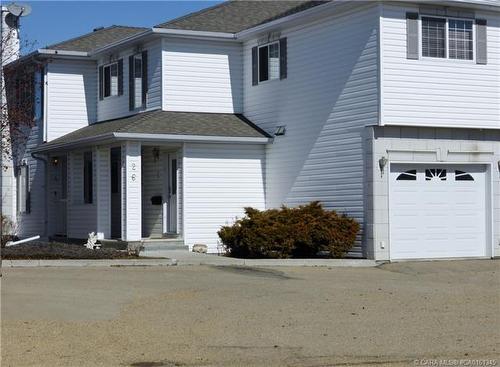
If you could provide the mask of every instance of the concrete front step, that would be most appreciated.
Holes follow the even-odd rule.
[[[187,250],[190,248],[184,244],[184,240],[177,238],[168,238],[165,239],[144,240],[142,244],[143,249],[141,253],[150,251],[173,250]]]

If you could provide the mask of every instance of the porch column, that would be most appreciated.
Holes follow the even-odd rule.
[[[111,193],[110,170],[111,172],[110,163],[110,151],[109,147],[96,147],[94,151],[96,170],[96,189],[97,211],[97,235],[98,239],[109,239],[111,236]]]
[[[142,238],[142,218],[141,175],[141,142],[127,142],[122,145],[122,224],[122,240],[127,241],[140,241]]]

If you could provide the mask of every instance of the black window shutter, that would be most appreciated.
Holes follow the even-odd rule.
[[[279,41],[280,62],[280,79],[286,79],[287,77],[287,39],[282,37]]]
[[[476,19],[476,64],[487,64],[487,20],[483,19]]]
[[[257,85],[258,83],[258,47],[253,47],[252,50],[252,85]]]
[[[99,100],[103,100],[104,81],[104,75],[103,66],[100,66],[99,69]]]
[[[412,13],[406,13],[407,33],[407,59],[412,59],[417,60],[419,57],[419,41],[418,32],[419,34],[418,25],[418,13]]]
[[[123,95],[123,59],[119,59],[118,62],[118,95]]]
[[[134,110],[135,106],[135,101],[134,80],[134,56],[132,55],[133,56],[129,56],[129,110]]]
[[[142,105],[145,109],[146,107],[147,98],[148,84],[148,56],[147,51],[143,51],[142,54]]]

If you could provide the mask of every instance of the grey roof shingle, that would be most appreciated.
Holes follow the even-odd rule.
[[[122,40],[140,33],[145,32],[149,28],[135,27],[131,27],[115,25],[101,29],[98,29],[92,32],[69,40],[45,47],[48,49],[72,51],[91,52],[111,44]]]
[[[202,113],[188,112],[176,112],[155,110],[117,119],[99,122],[72,132],[39,147],[43,150],[59,145],[74,143],[83,139],[90,139],[109,134],[118,133],[161,134],[198,136],[265,138],[271,137],[247,119],[243,115],[235,114]]]
[[[155,26],[161,28],[217,32],[234,33],[296,13],[303,11],[312,7],[326,3],[327,1],[259,1],[233,0],[208,8],[187,15]]]

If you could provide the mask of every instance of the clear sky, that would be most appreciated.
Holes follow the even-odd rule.
[[[22,18],[21,29],[21,37],[31,45],[31,49],[40,48],[90,32],[96,27],[115,25],[142,26],[149,27],[203,8],[215,5],[222,1],[190,1],[186,0],[176,1],[29,1],[18,0],[14,2],[30,4],[32,8],[32,14]],[[24,49],[24,54],[32,50]]]

